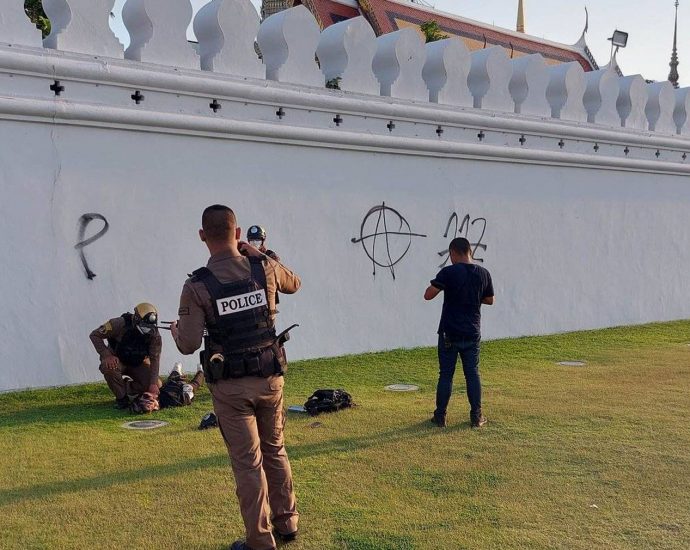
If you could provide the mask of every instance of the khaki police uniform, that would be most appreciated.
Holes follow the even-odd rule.
[[[114,369],[109,369],[104,366],[104,360],[111,356],[118,356],[115,349],[111,348],[106,342],[121,342],[129,330],[138,330],[133,326],[127,327],[124,317],[117,317],[108,321],[92,332],[89,337],[101,359],[100,369],[110,389],[118,400],[126,399],[128,387],[122,375],[126,375],[132,378],[129,388],[130,392],[138,394],[149,392],[154,395],[158,394],[160,360],[162,340],[157,330],[148,336],[149,340],[147,354],[141,363],[136,365],[125,365],[118,357],[118,366]]]
[[[290,465],[284,444],[283,430],[285,421],[283,402],[283,376],[274,374],[266,377],[250,376],[217,380],[209,384],[218,423],[229,453],[236,484],[236,490],[246,531],[247,544],[254,550],[264,550],[276,548],[271,525],[282,535],[297,532],[298,515]],[[211,296],[205,284],[193,278],[187,280],[182,291],[180,302],[177,343],[179,350],[184,354],[194,353],[202,344],[204,329],[215,322],[215,312]],[[275,292],[295,293],[301,286],[300,278],[280,263],[269,258],[263,258],[266,286],[265,293],[271,318],[275,319]],[[252,272],[249,259],[227,252],[213,255],[206,266],[219,282],[225,284],[248,279]],[[216,348],[211,353],[223,350]]]

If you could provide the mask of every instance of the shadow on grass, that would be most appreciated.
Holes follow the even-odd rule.
[[[428,421],[424,421],[402,428],[358,437],[335,439],[318,443],[301,445],[296,447],[288,447],[290,459],[294,461],[315,456],[333,454],[346,451],[350,452],[367,449],[371,447],[413,438],[421,438],[470,429],[469,422],[451,426],[442,430],[434,426]]]
[[[139,415],[133,414],[126,410],[115,410],[113,398],[109,396],[98,399],[92,399],[87,402],[81,401],[77,403],[72,402],[39,406],[32,406],[24,410],[0,410],[0,428],[25,426],[39,424],[57,424],[61,425],[76,424],[89,424],[103,420],[127,421],[141,419]],[[147,418],[166,420],[165,414],[177,409],[167,409],[147,416]],[[195,405],[211,407],[210,398],[194,400]],[[199,414],[205,411],[199,408]]]
[[[44,499],[60,495],[92,490],[100,490],[137,481],[149,481],[156,478],[173,477],[197,469],[217,467],[227,465],[228,461],[227,455],[221,454],[201,458],[189,459],[164,465],[156,465],[134,470],[124,471],[87,478],[46,483],[23,488],[0,490],[0,506],[26,501]],[[405,427],[367,436],[329,440],[319,443],[288,447],[289,456],[294,461],[311,457],[339,453],[345,451],[352,452],[412,438],[419,439],[456,431],[469,430],[469,423],[456,425],[441,431],[426,421]]]
[[[29,409],[18,411],[14,410],[0,411],[0,427],[15,427],[36,424],[57,424],[90,423],[100,420],[126,419],[131,415],[126,411],[119,411],[114,408],[112,400],[107,398],[87,402],[55,404],[43,406],[33,406]]]

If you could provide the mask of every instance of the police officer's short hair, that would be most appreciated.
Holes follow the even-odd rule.
[[[207,207],[202,214],[202,228],[207,239],[214,241],[221,241],[228,240],[235,231],[237,226],[236,217],[232,209],[223,205],[218,204]]]
[[[470,242],[465,238],[459,237],[452,240],[449,246],[449,251],[453,251],[461,255],[468,255],[471,251],[471,247]]]

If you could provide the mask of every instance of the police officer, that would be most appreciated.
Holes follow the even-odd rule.
[[[266,248],[267,232],[262,226],[254,225],[247,230],[247,242],[252,246],[258,249],[268,257],[279,262],[281,261],[278,255],[272,250]]]
[[[246,530],[246,542],[237,541],[231,545],[231,550],[273,550],[276,546],[276,538],[285,542],[296,539],[298,519],[290,465],[284,445],[283,375],[286,367],[285,354],[277,342],[274,325],[276,292],[295,293],[301,285],[299,277],[279,262],[270,259],[257,248],[239,241],[241,233],[232,210],[225,205],[213,205],[204,210],[199,235],[211,254],[207,266],[198,270],[185,282],[180,299],[179,321],[171,325],[171,332],[181,353],[192,354],[201,346],[204,330],[208,331],[202,359],[220,429],[230,455],[240,507]]]
[[[256,248],[270,258],[278,262],[282,262],[277,253],[272,250],[266,248],[267,231],[262,226],[254,225],[247,230],[247,242],[252,246]],[[280,302],[279,294],[275,293],[275,305],[277,306]]]
[[[100,369],[110,389],[116,397],[116,409],[125,409],[129,407],[128,390],[138,395],[149,394],[145,402],[150,403],[157,399],[158,392],[160,356],[162,347],[161,337],[156,327],[158,319],[157,309],[150,303],[141,303],[135,307],[134,313],[125,313],[121,316],[110,320],[91,332],[90,339],[101,359]],[[132,379],[128,387],[122,376],[127,376]]]

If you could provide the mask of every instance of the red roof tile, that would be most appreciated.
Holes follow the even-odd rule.
[[[331,0],[295,0],[295,4],[302,3],[313,13],[322,28],[345,19],[358,16],[360,12],[366,16],[378,36],[411,26],[416,27],[427,21],[433,20],[437,22],[442,32],[462,39],[471,51],[487,46],[498,45],[504,47],[511,56],[539,53],[546,59],[547,63],[560,63],[576,61],[588,72],[598,67],[585,54],[572,47],[551,42],[527,35],[521,35],[486,24],[475,22],[410,3],[390,0],[358,0],[359,9]]]
[[[321,27],[323,29],[335,23],[355,17],[360,16],[359,9],[331,0],[295,0],[294,5],[302,4],[310,10]]]

